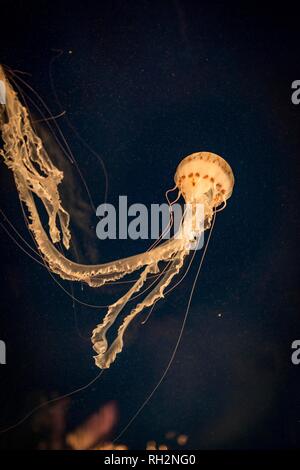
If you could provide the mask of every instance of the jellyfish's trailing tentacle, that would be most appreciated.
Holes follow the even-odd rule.
[[[89,265],[79,264],[67,259],[50,241],[42,225],[33,197],[24,180],[23,175],[19,172],[15,172],[14,176],[21,200],[25,202],[29,213],[30,224],[29,227],[33,233],[39,250],[52,271],[64,279],[76,281],[83,281],[92,287],[99,287],[105,283],[118,280],[127,275],[142,268],[144,265],[151,265],[156,262],[168,260],[177,252],[181,244],[181,240],[173,239],[163,244],[151,251],[119,260],[99,265]]]
[[[3,68],[0,65],[0,79],[5,83],[6,99],[5,105],[1,105],[0,112],[0,127],[2,139],[4,143],[3,149],[0,149],[0,154],[4,159],[5,164],[12,170],[18,191],[20,199],[27,207],[30,222],[29,227],[33,234],[37,244],[38,249],[51,270],[65,280],[85,282],[92,287],[98,287],[108,282],[116,281],[129,274],[155,262],[170,259],[178,250],[177,240],[169,240],[151,251],[126,258],[102,264],[90,265],[76,263],[68,259],[58,251],[54,244],[62,240],[65,247],[69,248],[71,237],[69,226],[69,215],[62,205],[59,194],[58,187],[63,178],[63,174],[51,161],[45,149],[41,140],[36,134],[31,124],[27,109],[22,105],[5,75]],[[34,198],[34,196],[41,200],[47,212],[50,240],[41,222]]]
[[[106,337],[107,332],[114,323],[119,314],[131,298],[133,294],[139,291],[142,287],[147,279],[148,274],[158,272],[158,268],[157,264],[153,264],[146,267],[141,274],[139,278],[127,293],[117,300],[114,304],[110,305],[106,314],[101,324],[97,325],[92,334],[92,341],[94,349],[100,357],[107,351],[108,343]]]
[[[143,301],[137,304],[125,318],[118,330],[117,336],[109,348],[106,336],[109,329],[113,324],[121,311],[134,293],[138,291],[146,281],[147,277],[150,272],[157,272],[157,264],[148,266],[142,273],[139,279],[133,287],[122,297],[115,303],[109,307],[108,311],[102,323],[95,328],[92,335],[93,348],[98,354],[94,356],[96,365],[102,369],[109,368],[111,364],[115,359],[117,354],[121,352],[123,348],[123,337],[126,330],[134,318],[146,308],[150,307],[159,299],[164,297],[164,292],[166,288],[171,282],[174,276],[178,274],[184,262],[185,257],[189,252],[188,248],[184,248],[177,253],[167,272],[153,290],[147,295]]]

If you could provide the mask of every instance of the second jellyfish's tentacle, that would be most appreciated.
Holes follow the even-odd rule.
[[[133,293],[140,289],[145,281],[147,276],[150,271],[148,266],[142,273],[140,278],[128,293],[117,302],[109,308],[109,310],[102,323],[97,326],[93,332],[92,337],[93,346],[98,355],[94,357],[96,365],[101,368],[108,368],[115,359],[117,354],[123,350],[123,337],[127,328],[133,319],[144,309],[153,305],[156,301],[164,296],[164,292],[166,288],[170,283],[175,275],[179,272],[183,264],[185,256],[189,253],[186,249],[176,253],[176,256],[167,272],[155,287],[145,298],[142,302],[137,304],[125,318],[118,330],[117,336],[109,348],[106,337],[107,330],[112,325],[120,311],[122,309]]]

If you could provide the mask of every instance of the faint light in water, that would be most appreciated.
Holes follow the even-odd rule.
[[[178,436],[177,441],[178,445],[182,446],[186,445],[186,444],[188,440],[188,436],[183,434]]]

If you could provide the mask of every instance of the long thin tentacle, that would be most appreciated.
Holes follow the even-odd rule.
[[[156,301],[164,296],[164,292],[166,288],[170,283],[175,275],[179,272],[183,264],[185,256],[189,253],[184,249],[178,252],[170,267],[159,283],[155,287],[145,298],[142,302],[138,303],[125,318],[118,330],[117,336],[109,348],[106,337],[107,331],[114,322],[118,315],[130,298],[133,293],[140,289],[143,284],[146,280],[148,273],[154,268],[149,266],[144,270],[135,286],[117,302],[110,307],[102,323],[97,326],[93,332],[92,339],[94,349],[98,354],[95,358],[96,365],[101,368],[108,368],[115,359],[117,354],[123,350],[123,336],[129,325],[136,316],[144,309],[153,305]]]

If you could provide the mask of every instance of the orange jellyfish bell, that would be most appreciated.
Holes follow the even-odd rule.
[[[228,163],[221,157],[216,154],[209,152],[197,152],[185,157],[180,163],[177,168],[176,173],[174,178],[176,185],[187,203],[201,203],[205,197],[211,208],[216,207],[227,200],[231,196],[234,184],[234,178],[232,170]]]

